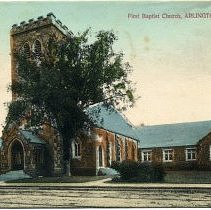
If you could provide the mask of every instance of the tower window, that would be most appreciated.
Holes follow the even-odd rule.
[[[30,58],[30,47],[28,43],[25,43],[23,47],[23,51],[24,55],[28,58]]]
[[[41,48],[42,50],[41,42],[38,40],[37,39],[34,43],[34,51],[33,49],[35,56],[35,57],[39,58],[41,55],[41,51],[42,53]]]

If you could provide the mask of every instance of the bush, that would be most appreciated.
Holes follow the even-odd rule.
[[[165,176],[165,172],[163,166],[159,164],[144,163],[134,162],[136,161],[126,160],[128,161],[123,161],[123,162],[119,164],[119,166],[118,170],[120,174],[121,180],[124,180],[136,182],[152,182],[163,181]]]
[[[153,182],[154,181],[164,181],[164,180],[166,173],[162,164],[153,164],[154,172]]]
[[[147,163],[140,163],[138,169],[138,180],[142,182],[149,182],[153,181],[154,173],[154,169],[152,165],[153,164]]]
[[[120,175],[123,180],[127,180],[131,178],[139,176],[138,175],[138,163],[134,161],[126,160],[128,161],[122,161],[124,162],[120,163],[119,167],[119,171]]]
[[[112,168],[117,171],[119,171],[120,162],[116,161],[112,161],[111,164],[110,168]]]

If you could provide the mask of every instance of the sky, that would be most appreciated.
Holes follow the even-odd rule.
[[[114,45],[115,51],[123,51],[125,61],[127,61],[133,66],[133,72],[130,77],[136,85],[136,95],[140,97],[136,102],[134,107],[124,113],[129,120],[135,125],[146,124],[144,125],[165,124],[209,120],[211,119],[211,44],[211,18],[185,18],[185,15],[191,13],[211,13],[211,2],[131,2],[127,1],[121,2],[59,2],[55,1],[41,2],[6,2],[0,1],[0,91],[1,95],[0,100],[0,124],[4,124],[7,111],[4,103],[11,101],[11,93],[6,91],[10,81],[10,48],[9,35],[12,24],[20,24],[21,21],[27,21],[32,18],[36,19],[39,16],[46,16],[49,12],[53,12],[56,17],[74,33],[81,32],[90,27],[93,35],[100,30],[113,30],[119,39]],[[161,18],[146,19],[148,18],[142,18],[142,14],[159,16]],[[180,15],[181,18],[166,18],[165,14],[170,15]],[[140,18],[131,18],[132,15]]]

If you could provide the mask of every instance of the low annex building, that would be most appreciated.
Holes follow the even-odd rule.
[[[97,108],[101,110],[99,116],[100,122],[96,117],[97,126],[89,131],[82,131],[76,138],[72,140],[72,154],[70,166],[72,174],[85,175],[94,175],[98,173],[98,169],[102,167],[109,167],[113,161],[133,160],[137,160],[137,140],[133,127],[118,111],[114,110],[111,112],[100,104],[92,107],[87,111]],[[50,123],[46,123],[38,128],[26,127],[24,119],[20,120],[9,125],[4,128],[1,141],[2,142],[0,159],[1,163],[0,168],[2,173],[12,170],[17,170],[22,169],[27,173],[33,175],[61,175],[64,170],[62,137],[54,125]],[[18,25],[14,24],[10,32],[11,48],[11,66],[12,84],[18,77],[18,73],[16,68],[17,64],[16,58],[13,54],[24,51],[28,57],[33,53],[38,57],[44,54],[49,39],[53,34],[59,41],[72,33],[56,18],[53,13],[49,13],[46,17],[39,16],[37,20],[31,19],[27,22],[23,21]],[[12,100],[16,100],[17,96],[13,94]]]
[[[143,162],[150,162],[159,163],[163,164],[166,168],[171,169],[211,169],[211,121],[204,121],[200,122],[195,122],[172,124],[163,125],[147,126],[142,126],[137,129],[137,135],[139,136],[141,148],[139,148],[139,160]]]

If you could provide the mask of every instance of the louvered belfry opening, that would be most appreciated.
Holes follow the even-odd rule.
[[[30,58],[30,47],[28,43],[25,43],[23,48],[24,54],[27,58]]]
[[[39,40],[35,40],[34,45],[34,53],[36,58],[39,58],[41,55],[42,49],[41,42]]]

